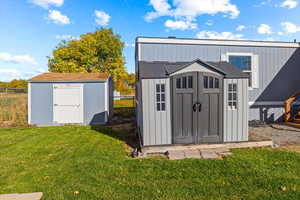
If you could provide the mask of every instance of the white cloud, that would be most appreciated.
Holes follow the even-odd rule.
[[[38,64],[37,63],[33,58],[28,55],[20,55],[14,56],[8,53],[0,52],[0,61],[9,63],[22,64],[30,65],[34,66]]]
[[[167,0],[150,0],[149,4],[154,8],[154,11],[146,13],[145,21],[151,21],[159,17],[164,16],[169,16],[177,18],[183,18],[188,21],[194,21],[196,17],[205,14],[214,15],[218,13],[223,13],[227,14],[232,18],[236,18],[240,12],[236,5],[231,4],[230,0],[200,0],[202,1],[196,0],[172,0],[172,7]]]
[[[43,68],[39,68],[34,72],[39,73],[43,73],[49,71]]]
[[[64,1],[65,0],[31,0],[32,3],[36,5],[40,6],[46,9],[47,9],[51,6],[61,7],[63,5]]]
[[[125,47],[135,47],[135,43],[131,43],[125,42]]]
[[[66,41],[71,40],[80,40],[80,37],[78,37],[70,35],[56,35],[55,38],[59,40],[68,40]]]
[[[282,22],[281,25],[285,33],[295,33],[300,31],[300,26],[297,25],[290,22]],[[280,35],[283,35],[283,33],[281,32],[277,33]]]
[[[103,26],[107,26],[109,22],[110,18],[110,17],[111,16],[106,13],[102,11],[96,10],[95,9],[95,14],[96,18],[95,20],[98,25]]]
[[[271,37],[264,39],[266,41],[275,41],[275,39]]]
[[[15,69],[0,69],[0,81],[7,82],[5,81],[10,81],[14,79],[20,79],[21,77],[21,72],[19,70]]]
[[[197,24],[195,23],[193,23],[189,21],[180,21],[182,20],[175,21],[171,20],[167,20],[165,23],[165,25],[166,27],[171,29],[174,30],[182,30],[193,29],[197,29]]]
[[[57,24],[63,25],[70,24],[70,20],[67,16],[62,14],[60,11],[56,10],[49,10],[48,16],[47,19],[52,22],[52,23]]]
[[[211,26],[215,23],[211,20],[208,20],[205,24],[208,26]]]
[[[241,25],[239,25],[236,29],[236,31],[242,31],[247,28],[245,27],[247,26]]]
[[[280,6],[281,7],[286,7],[290,9],[295,8],[298,4],[297,0],[284,0]]]
[[[266,24],[262,24],[258,27],[257,32],[260,34],[272,34],[272,30],[270,26]]]
[[[199,32],[196,36],[197,38],[202,39],[218,39],[235,40],[239,40],[243,39],[243,35],[241,34],[234,34],[230,32],[224,32],[208,31],[203,31]]]

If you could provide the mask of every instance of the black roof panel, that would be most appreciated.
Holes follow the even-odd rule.
[[[248,78],[248,75],[238,68],[232,65],[227,62],[204,62],[199,59],[191,62],[156,62],[139,61],[139,72],[140,78],[145,79],[164,78],[168,78],[170,73],[171,74],[186,67],[195,62],[200,62],[200,64],[205,65],[207,66],[205,67],[211,68],[216,71],[223,74],[225,78]]]

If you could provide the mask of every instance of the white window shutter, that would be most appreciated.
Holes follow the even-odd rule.
[[[252,88],[259,88],[259,56],[257,55],[253,55],[253,59],[252,63],[253,61],[252,68]]]
[[[227,55],[225,54],[221,54],[221,61],[223,61],[228,62]]]

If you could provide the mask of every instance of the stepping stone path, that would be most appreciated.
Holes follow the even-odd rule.
[[[0,195],[0,200],[40,200],[42,198],[43,194],[42,192],[38,192],[36,193],[32,193],[16,194],[6,194]]]
[[[232,155],[232,152],[228,151],[230,150],[225,148],[222,148],[218,149],[207,149],[203,150],[199,149],[179,150],[168,151],[167,154],[168,159],[173,160],[179,160],[187,158],[207,159],[218,159],[222,158],[226,156]]]

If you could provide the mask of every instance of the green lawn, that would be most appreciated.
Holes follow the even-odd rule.
[[[133,159],[129,157],[129,153],[125,151],[124,134],[112,132],[109,128],[98,128],[71,126],[61,127],[29,128],[23,129],[0,129],[0,193],[44,192],[44,199],[58,200],[63,199],[71,200],[78,199],[94,200],[99,199],[175,199],[300,199],[300,154],[276,150],[264,149],[235,150],[234,155],[221,160],[197,160],[191,159],[176,161],[170,161],[163,158],[139,159]],[[76,190],[80,194],[74,194]]]

